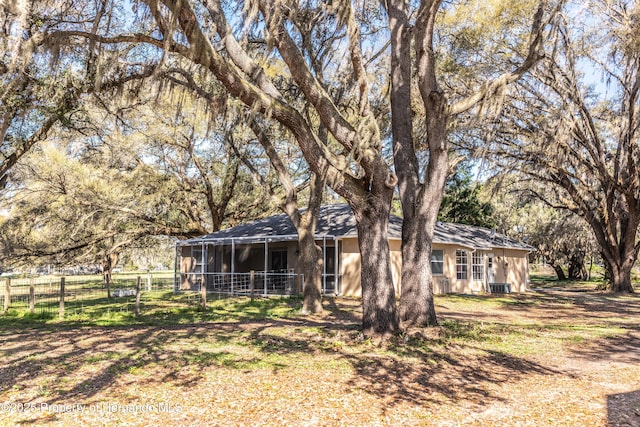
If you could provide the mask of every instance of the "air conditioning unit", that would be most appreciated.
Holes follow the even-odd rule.
[[[510,283],[489,283],[489,287],[490,293],[511,293],[511,287]]]
[[[442,294],[446,294],[451,292],[450,289],[450,284],[449,279],[445,277],[440,279],[439,288],[439,293]]]

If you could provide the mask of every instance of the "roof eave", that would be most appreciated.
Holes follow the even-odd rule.
[[[180,241],[178,241],[176,245],[180,247],[185,246],[191,246],[199,244],[229,244],[234,243],[245,244],[281,242],[286,242],[298,240],[299,236],[296,234],[291,235],[265,235],[249,236],[227,237],[209,237],[197,238]],[[314,240],[331,239],[339,239],[343,236],[339,236],[327,234],[314,235]]]

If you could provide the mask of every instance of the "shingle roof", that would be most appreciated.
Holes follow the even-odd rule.
[[[211,241],[215,241],[219,243],[229,243],[233,240],[240,240],[246,243],[267,241],[297,240],[297,232],[286,214],[281,214],[264,218],[199,237],[179,242],[181,246]],[[487,228],[459,224],[438,222],[434,236],[434,243],[451,244],[476,249],[503,248],[525,250],[532,250],[536,248],[507,237]],[[354,215],[347,204],[324,205],[320,212],[316,229],[316,236],[321,237],[325,236],[330,238],[357,237],[357,229]],[[388,232],[390,240],[401,240],[402,218],[397,216],[391,216]]]

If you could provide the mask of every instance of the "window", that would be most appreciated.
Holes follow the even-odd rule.
[[[336,264],[335,259],[336,261],[336,256],[335,247],[331,246],[327,246],[326,248],[325,261],[325,270],[326,274],[332,275],[335,274],[335,268]]]
[[[431,267],[433,275],[443,275],[443,259],[444,255],[443,250],[432,250],[431,257]]]
[[[336,247],[332,246],[325,246],[326,251],[324,257],[325,262],[324,265],[324,271],[322,283],[322,293],[336,293]]]
[[[288,269],[287,255],[288,255],[287,249],[276,249],[271,252],[271,271],[280,271]]]
[[[464,280],[468,279],[468,255],[466,250],[456,250],[456,278],[459,280]]]
[[[484,251],[477,251],[472,254],[472,270],[473,280],[482,281],[484,280]]]

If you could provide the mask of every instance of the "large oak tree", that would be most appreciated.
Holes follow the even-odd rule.
[[[236,224],[244,215],[263,213],[267,204],[263,190],[253,184],[247,172],[225,142],[231,129],[215,127],[191,100],[177,92],[171,95],[162,94],[157,97],[137,97],[134,107],[121,97],[97,104],[82,103],[85,123],[101,123],[100,127],[84,128],[82,134],[75,129],[57,130],[15,164],[10,188],[0,192],[0,202],[8,208],[8,216],[0,225],[0,260],[7,263],[27,265],[47,263],[58,265],[102,262],[107,280],[123,251],[132,245],[159,236],[192,237],[219,230],[225,224]]]
[[[264,124],[278,123],[295,140],[312,172],[349,203],[356,218],[362,263],[363,330],[366,335],[386,335],[398,332],[401,320],[410,325],[436,324],[430,268],[431,241],[445,182],[450,169],[448,140],[454,119],[473,116],[501,98],[502,88],[518,79],[542,56],[543,33],[554,11],[545,0],[525,2],[513,8],[509,2],[494,1],[484,5],[474,2],[455,4],[438,0],[338,1],[266,1],[224,2],[220,0],[144,0],[132,3],[87,2],[78,19],[47,25],[47,36],[56,41],[84,41],[92,58],[108,52],[110,63],[138,58],[139,66],[126,69],[131,76],[149,68],[157,78],[177,63],[188,62],[193,73],[205,73],[215,78],[229,94],[259,116]],[[400,317],[396,307],[387,236],[391,199],[398,183],[404,216],[402,289]],[[384,156],[384,145],[392,143],[395,169]],[[49,1],[46,5],[57,6],[59,2]]]
[[[477,114],[482,115],[493,105],[500,104],[505,87],[521,78],[544,54],[543,46],[544,34],[561,4],[547,4],[546,0],[535,4],[524,2],[516,6],[502,2],[489,3],[463,2],[457,5],[437,0],[426,0],[416,3],[399,0],[389,0],[385,3],[389,19],[391,50],[391,99],[393,148],[403,214],[401,320],[409,324],[421,325],[437,323],[433,300],[433,290],[430,260],[434,230],[449,169],[449,140],[456,121],[472,121],[472,126],[478,126]]]
[[[638,231],[640,224],[640,79],[640,8],[635,2],[594,0],[586,3],[574,4],[573,17],[565,20],[554,46],[529,78],[522,80],[512,102],[505,112],[506,122],[502,132],[496,134],[496,152],[504,161],[503,166],[520,170],[540,182],[547,183],[551,193],[540,193],[549,205],[570,211],[582,217],[590,226],[600,247],[603,259],[610,274],[610,289],[617,292],[633,292],[630,273],[640,250]]]
[[[103,51],[95,40],[62,36],[55,29],[75,27],[92,34],[97,34],[115,25],[109,18],[115,6],[107,1],[79,0],[39,1],[10,1],[0,3],[0,188],[5,187],[9,180],[11,170],[21,158],[58,128],[79,126],[74,117],[87,94],[118,89],[135,90],[135,83],[151,75],[152,68],[142,67],[138,59],[126,54],[115,59],[113,52]]]
[[[277,122],[293,136],[313,173],[326,179],[327,184],[350,204],[356,218],[362,259],[363,330],[366,335],[395,333],[401,325],[395,301],[387,233],[391,201],[398,178],[404,217],[401,317],[407,324],[423,325],[436,323],[432,292],[430,265],[431,240],[449,166],[448,132],[453,118],[487,105],[509,84],[521,77],[541,56],[542,33],[549,16],[545,1],[535,7],[513,8],[521,13],[513,14],[499,2],[492,4],[499,15],[529,17],[506,23],[516,29],[503,42],[485,43],[494,49],[486,58],[476,52],[476,65],[485,60],[501,63],[476,73],[482,80],[438,79],[439,68],[447,58],[435,55],[451,42],[436,31],[440,20],[459,7],[440,1],[413,2],[394,0],[384,2],[348,1],[325,2],[313,1],[284,2],[280,0],[225,3],[218,0],[165,0],[135,2],[138,17],[130,28],[112,29],[95,32],[67,25],[56,30],[57,37],[81,37],[103,46],[143,46],[153,54],[146,60],[157,67],[177,56],[215,77],[229,93],[265,119]],[[465,23],[476,4],[460,5],[467,14],[453,15],[453,33],[468,37]],[[395,173],[383,155],[389,123],[396,167]],[[464,48],[449,53],[463,65],[474,49]],[[494,41],[505,37],[498,31],[493,31]]]

